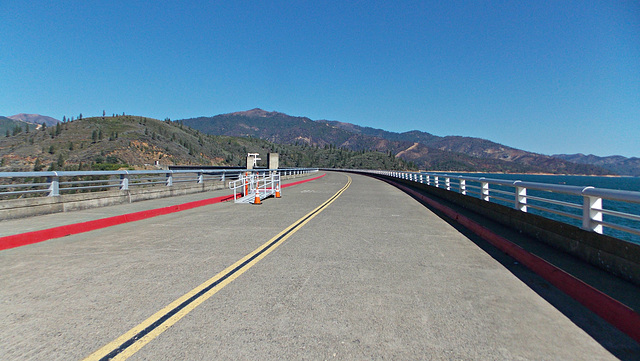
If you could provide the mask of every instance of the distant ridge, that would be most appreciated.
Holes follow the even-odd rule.
[[[315,121],[306,117],[292,116],[274,111],[269,112],[258,108],[250,110],[218,115],[213,117],[202,117],[180,120],[179,122],[208,134],[247,137],[256,137],[277,143],[294,144],[305,144],[318,147],[334,146],[358,151],[371,150],[389,153],[412,163],[417,167],[422,169],[444,171],[469,171],[521,173],[592,174],[596,176],[613,173],[598,166],[587,164],[578,164],[550,156],[528,152],[479,138],[452,136],[442,137],[416,130],[402,133],[398,133],[336,121],[319,120]]]
[[[14,120],[22,121],[28,123],[42,125],[40,124],[44,123],[48,126],[55,125],[61,121],[54,118],[37,114],[31,114],[21,113],[7,117]]]
[[[247,111],[243,111],[231,113],[229,114],[235,116],[256,117],[269,117],[278,115],[284,113],[274,112],[276,111],[270,112],[266,111],[259,108],[255,108]]]
[[[307,167],[389,169],[408,169],[406,162],[389,154],[377,152],[354,152],[331,147],[323,148],[310,147],[305,144],[298,145],[276,144],[254,137],[232,137],[208,135],[168,119],[162,121],[145,117],[119,115],[111,116],[82,118],[59,123],[54,126],[41,127],[37,130],[34,126],[24,122],[0,117],[0,127],[5,119],[8,123],[8,136],[0,136],[0,171],[63,170],[71,171],[84,170],[112,170],[131,167],[135,169],[154,169],[176,165],[192,165],[245,167],[247,152],[264,154],[271,152],[280,153],[280,167]],[[259,166],[266,166],[266,161],[260,161]],[[19,131],[13,130],[19,124]]]
[[[598,166],[606,169],[616,174],[623,175],[640,176],[640,158],[634,157],[629,158],[618,155],[602,157],[591,154],[587,155],[579,153],[577,154],[556,154],[552,156],[579,164],[586,164]]]

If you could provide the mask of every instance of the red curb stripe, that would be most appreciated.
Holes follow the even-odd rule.
[[[625,305],[541,258],[527,251],[521,247],[465,216],[403,185],[386,180],[406,192],[413,195],[442,212],[446,215],[515,259],[596,314],[638,342],[640,342],[640,315],[632,309]]]
[[[79,223],[67,225],[36,231],[2,237],[0,239],[0,250],[8,249],[44,241],[51,239],[90,231],[130,222],[136,221],[181,211],[226,201],[233,199],[233,195],[227,195],[208,199],[190,202],[182,204],[115,216]]]
[[[48,229],[1,237],[0,238],[0,251],[3,250],[45,241],[51,239],[87,232],[99,229],[159,216],[222,202],[233,199],[233,195],[228,195],[159,208],[115,216],[79,223],[50,228]],[[288,184],[282,186],[282,188],[311,181],[323,177],[326,173],[321,176]]]
[[[317,177],[305,180],[295,182],[287,184],[281,186],[281,188],[284,188],[307,182],[319,179],[325,176],[327,174],[325,173]]]

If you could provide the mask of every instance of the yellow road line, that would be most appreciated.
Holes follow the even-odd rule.
[[[329,199],[319,206],[298,220],[258,248],[218,274],[171,303],[147,319],[124,334],[87,357],[84,361],[109,360],[125,360],[185,316],[199,305],[242,274],[271,252],[339,197],[350,185],[352,181],[349,176],[347,184]]]

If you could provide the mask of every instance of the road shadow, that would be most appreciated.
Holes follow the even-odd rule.
[[[551,304],[613,355],[622,360],[640,360],[640,344],[633,339],[604,320],[587,308],[557,288],[540,276],[485,240],[436,209],[410,193],[406,193],[442,219],[462,234],[481,249],[497,261],[541,297]],[[469,211],[414,188],[414,190],[466,216],[470,216]],[[515,235],[513,230],[506,232],[500,229],[505,227],[489,227],[493,232],[510,240],[527,237],[521,234]],[[529,238],[525,242],[537,242]],[[478,215],[473,216],[477,221]]]

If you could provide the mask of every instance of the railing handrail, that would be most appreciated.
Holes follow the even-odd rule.
[[[277,171],[279,172],[293,170],[317,170],[317,168],[289,168],[267,169],[257,169],[249,170],[243,169],[231,168],[229,169],[210,169],[176,170],[127,170],[105,171],[49,171],[27,172],[0,172],[0,178],[23,178],[46,177],[64,177],[87,176],[114,175],[120,175],[163,174],[197,173],[211,174],[230,173],[239,173],[248,171],[255,172],[266,172]]]
[[[317,172],[319,168],[308,168],[248,169],[230,168],[228,169],[199,169],[177,170],[127,170],[105,171],[52,171],[30,172],[0,172],[0,183],[10,183],[0,186],[0,196],[16,196],[40,194],[51,196],[59,196],[60,192],[97,190],[117,187],[121,190],[129,190],[131,186],[142,186],[158,184],[164,184],[170,188],[175,183],[195,182],[201,184],[212,179],[203,175],[213,176],[214,180],[224,181],[230,177],[234,177],[246,172],[258,174],[275,173],[286,175],[292,175]],[[18,184],[5,181],[20,178],[46,178],[46,182]],[[73,180],[74,177],[85,177],[88,176],[104,177],[100,180],[105,184],[98,184],[98,180],[85,180],[79,179]],[[184,176],[189,174],[196,175],[196,177]],[[59,187],[62,185],[71,187]]]
[[[423,172],[354,170],[360,172],[366,172],[380,174],[422,183],[451,191],[456,191],[466,196],[472,194],[486,201],[494,199],[504,202],[511,202],[517,210],[527,212],[528,207],[540,211],[574,219],[582,220],[581,228],[598,233],[603,233],[603,227],[614,229],[633,235],[640,236],[640,227],[630,227],[603,220],[603,214],[634,222],[640,221],[640,214],[635,214],[608,209],[603,206],[603,200],[629,203],[640,206],[640,192],[636,191],[601,188],[590,186],[580,186],[534,182],[518,180],[499,179],[464,175],[452,175],[444,173]],[[541,191],[579,197],[583,199],[582,204],[555,200],[551,198],[545,198],[526,194],[528,190]],[[581,215],[557,209],[552,209],[546,204],[558,205],[583,211]],[[513,193],[489,187],[489,185],[505,186],[514,188]],[[528,199],[534,201],[545,203],[545,205],[535,204],[527,204]],[[504,194],[511,195],[514,199],[506,199]],[[465,182],[479,183],[479,185],[470,185]],[[457,180],[457,184],[453,184],[451,180]]]
[[[426,172],[418,172],[418,174],[423,174],[433,176],[461,179],[478,182],[486,182],[492,184],[508,186],[516,186],[530,189],[560,193],[571,195],[581,196],[585,195],[604,198],[606,199],[627,202],[640,203],[640,191],[619,190],[589,186],[576,186],[557,184],[535,182],[516,180],[509,180],[481,177],[477,177]]]

